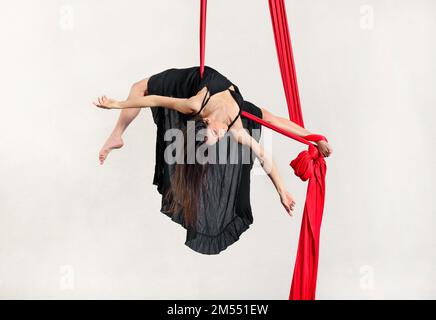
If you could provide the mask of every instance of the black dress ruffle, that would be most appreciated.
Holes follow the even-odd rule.
[[[164,150],[173,141],[165,141],[164,136],[166,130],[174,128],[183,129],[190,117],[174,110],[157,107],[150,108],[157,127],[155,172],[153,182],[162,196],[161,211],[174,221],[187,229],[186,245],[194,251],[205,254],[218,254],[239,239],[240,235],[249,228],[253,221],[250,199],[250,174],[254,159],[248,147],[239,144],[236,149],[238,162],[230,161],[233,153],[229,152],[227,161],[223,164],[209,164],[206,177],[207,181],[206,191],[200,194],[196,228],[185,225],[182,211],[172,214],[168,213],[169,204],[165,197],[166,193],[170,186],[170,179],[175,166],[164,161]],[[195,95],[206,85],[210,91],[211,95],[228,89],[232,84],[236,93],[232,95],[241,109],[262,118],[262,110],[251,103],[243,99],[238,87],[217,71],[206,66],[202,80],[200,76],[199,67],[195,67],[180,69],[169,69],[150,77],[148,81],[148,95],[160,95],[181,98],[188,98]],[[241,118],[244,127],[258,142],[260,138],[261,126],[257,123],[245,118]],[[230,135],[225,135],[213,148],[219,149],[234,142]]]

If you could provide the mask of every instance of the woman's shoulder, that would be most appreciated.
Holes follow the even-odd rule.
[[[225,76],[221,73],[215,69],[209,66],[205,66],[203,77],[200,83],[200,87],[202,87],[207,86],[211,92],[211,94],[214,94],[223,91],[227,90],[233,83]]]

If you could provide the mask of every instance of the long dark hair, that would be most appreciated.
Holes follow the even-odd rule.
[[[184,218],[185,225],[195,228],[197,219],[197,214],[199,206],[200,193],[206,186],[207,182],[205,178],[208,166],[208,164],[198,162],[196,155],[197,148],[205,142],[205,139],[197,140],[200,132],[208,127],[201,117],[195,117],[189,120],[194,122],[194,126],[187,126],[183,131],[183,152],[177,158],[174,171],[171,177],[171,183],[166,197],[170,204],[168,213],[173,214],[182,210]],[[194,159],[193,163],[188,163],[188,153],[194,152]],[[189,141],[190,137],[194,137],[195,141]],[[190,132],[187,130],[194,130],[194,135]]]

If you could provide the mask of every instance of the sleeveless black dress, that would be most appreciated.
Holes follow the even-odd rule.
[[[155,170],[153,182],[162,196],[161,211],[174,221],[187,229],[186,245],[194,251],[204,254],[218,254],[239,239],[240,235],[249,228],[253,221],[250,199],[250,173],[253,165],[254,157],[247,146],[238,144],[236,152],[238,157],[236,162],[230,158],[236,154],[229,152],[227,161],[209,165],[206,175],[207,183],[206,190],[200,194],[197,222],[195,228],[186,225],[183,218],[183,212],[168,214],[169,204],[165,197],[166,193],[170,186],[170,180],[175,166],[164,161],[164,150],[172,141],[165,141],[164,136],[166,130],[174,128],[182,129],[186,127],[186,123],[191,117],[174,110],[158,107],[151,108],[154,121],[157,127]],[[217,71],[206,66],[202,80],[199,67],[195,67],[180,69],[169,69],[150,77],[148,81],[148,94],[182,98],[188,98],[194,96],[205,86],[209,89],[210,95],[227,90],[232,84],[235,90],[231,94],[241,109],[262,118],[262,110],[251,103],[244,100],[237,86]],[[257,123],[245,118],[241,118],[244,128],[259,142],[262,127]],[[223,143],[235,143],[228,133],[212,147],[219,149]]]

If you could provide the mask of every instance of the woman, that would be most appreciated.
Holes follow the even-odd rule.
[[[254,159],[251,154],[257,157],[277,190],[281,203],[291,217],[294,210],[295,202],[291,194],[286,191],[275,164],[259,144],[261,125],[239,116],[242,109],[282,128],[303,137],[312,133],[288,120],[275,116],[264,108],[260,109],[253,104],[243,99],[238,87],[217,71],[207,66],[201,79],[199,67],[179,69],[169,69],[134,84],[127,100],[119,101],[102,96],[94,103],[97,107],[108,109],[123,109],[117,124],[99,154],[100,163],[103,164],[109,152],[123,146],[122,134],[142,108],[149,107],[152,111],[154,121],[157,126],[156,159],[154,181],[162,195],[162,212],[187,229],[186,245],[195,251],[206,254],[217,254],[235,242],[253,221],[250,202],[250,173]],[[226,143],[232,141],[238,145],[236,153],[238,161],[231,162],[231,154],[220,155],[219,163],[202,163],[195,157],[194,162],[188,163],[189,127],[196,138],[201,131],[205,134],[200,140],[195,139],[194,152],[205,146],[210,153],[228,150]],[[183,152],[176,157],[179,161],[171,164],[166,157],[174,141],[168,141],[166,134],[171,129],[183,129]],[[332,153],[331,147],[325,141],[320,141],[317,145],[320,152],[326,157]],[[251,150],[249,160],[245,163],[240,159]]]

